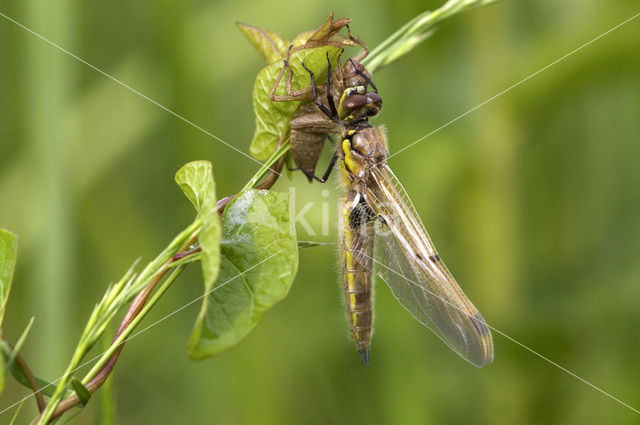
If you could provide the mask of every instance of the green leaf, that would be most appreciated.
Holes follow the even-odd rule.
[[[52,383],[37,377],[35,377],[37,383],[43,394],[49,397],[53,396],[55,391],[56,387],[55,383]],[[10,371],[15,379],[21,384],[26,387],[30,389],[31,388],[26,378],[18,368],[14,365],[10,367]],[[66,398],[72,393],[68,391],[65,396]]]
[[[26,339],[26,338],[30,331],[34,321],[36,317],[32,317],[14,347],[10,355],[7,359],[6,364],[10,367],[13,363],[17,355],[20,351]]]
[[[82,411],[83,410],[77,410],[77,411],[68,417],[67,417],[65,421],[58,425],[66,425],[71,423]],[[57,419],[54,419],[55,420],[49,423],[53,424],[56,423]]]
[[[265,312],[287,295],[297,270],[298,258],[295,228],[286,194],[269,191],[248,190],[240,195],[225,208],[221,249],[222,255],[221,272],[215,287],[211,292],[205,295],[205,302],[198,318],[188,346],[190,358],[197,360],[214,355],[238,343],[254,328]]]
[[[32,389],[26,377],[21,370],[17,367],[14,361],[8,368],[15,380],[27,388]],[[55,391],[56,385],[42,379],[35,377],[36,382],[44,395],[51,397]],[[4,341],[0,340],[0,351],[2,351],[2,356],[5,362],[12,356],[14,350]],[[65,397],[72,393],[67,392]]]
[[[288,61],[293,72],[291,90],[299,90],[310,86],[309,73],[301,66],[302,60],[314,74],[318,85],[326,79],[327,53],[329,54],[332,65],[336,65],[337,56],[342,49],[336,46],[354,46],[353,41],[340,35],[340,31],[352,21],[344,17],[335,21],[332,14],[319,28],[301,33],[290,43],[272,32],[244,24],[238,24],[240,28],[263,56],[269,65],[259,72],[254,85],[253,100],[256,117],[256,128],[250,150],[252,156],[261,161],[267,160],[275,151],[279,142],[286,139],[289,128],[289,123],[300,105],[301,101],[271,102],[270,93],[282,69],[289,46],[293,47]],[[279,96],[288,95],[286,88],[289,71],[287,69],[279,82],[275,94]]]
[[[74,391],[77,395],[79,400],[82,407],[86,406],[86,405],[91,397],[91,393],[88,389],[81,381],[74,377],[71,380],[71,385]]]
[[[174,178],[176,182],[194,206],[199,213],[212,202],[215,207],[215,191],[212,172],[212,166],[210,162],[202,160],[190,162],[182,166],[176,173]],[[213,200],[210,199],[213,194]]]
[[[353,19],[343,18],[333,21],[333,14],[331,14],[327,20],[317,29],[304,32],[296,36],[291,43],[283,37],[271,31],[241,22],[235,22],[238,27],[252,44],[268,64],[285,58],[289,46],[299,46],[307,43],[310,41],[327,41],[340,31],[344,27],[350,23]]]
[[[266,62],[268,64],[272,63],[278,60],[283,59],[286,54],[288,47],[291,43],[279,35],[270,31],[240,22],[235,23],[258,51]]]
[[[253,157],[261,161],[265,161],[276,151],[279,141],[287,137],[290,122],[301,103],[300,101],[272,102],[270,98],[270,93],[283,66],[283,61],[279,60],[264,68],[259,72],[254,83],[253,98],[253,104],[256,117],[256,127],[253,139],[250,146],[250,152]],[[292,51],[289,63],[293,72],[291,90],[299,90],[310,86],[310,75],[302,66],[302,61],[314,73],[317,84],[321,84],[326,78],[327,61],[326,56],[328,52],[333,67],[341,49],[331,46],[323,46]],[[285,72],[274,94],[281,96],[287,95],[286,83],[287,73]]]
[[[17,253],[17,236],[14,234],[4,229],[0,228],[0,330],[1,327],[10,290],[15,266]]]
[[[198,213],[198,217],[203,220],[202,229],[199,234],[199,240],[202,253],[201,262],[204,280],[205,293],[210,290],[218,275],[220,266],[220,241],[221,225],[216,206],[216,195],[211,163],[207,161],[194,161],[184,165],[175,175],[175,181],[194,205]]]

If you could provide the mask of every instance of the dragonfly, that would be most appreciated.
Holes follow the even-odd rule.
[[[310,181],[326,182],[336,164],[340,169],[340,184],[343,190],[341,209],[341,263],[346,309],[351,338],[355,343],[365,366],[369,364],[373,322],[374,279],[376,275],[388,285],[398,302],[419,322],[432,331],[452,350],[474,366],[481,367],[493,362],[493,343],[490,330],[483,317],[461,289],[436,250],[406,191],[387,164],[388,145],[384,127],[370,125],[369,118],[381,112],[382,100],[368,70],[359,62],[369,53],[364,43],[349,34],[350,39],[364,48],[362,53],[340,65],[340,56],[334,71],[328,56],[326,84],[316,86],[314,73],[301,63],[310,76],[311,86],[303,92],[292,93],[284,99],[271,98],[276,101],[310,97],[311,102],[301,107],[291,122],[291,154],[295,163]],[[315,169],[324,141],[330,134],[338,137],[334,153],[326,172],[320,177],[316,176]]]

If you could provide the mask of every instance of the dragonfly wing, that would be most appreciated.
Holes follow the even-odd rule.
[[[375,262],[376,272],[390,288],[397,299],[412,315],[418,321],[430,329],[454,351],[475,366],[481,367],[493,361],[493,344],[490,331],[483,318],[461,289],[437,253],[411,203],[404,190],[391,171],[385,165],[384,168],[371,172],[376,183],[368,192],[368,203],[380,219],[376,226],[376,247]]]

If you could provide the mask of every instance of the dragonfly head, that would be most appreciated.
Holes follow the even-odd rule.
[[[382,98],[375,92],[367,92],[364,86],[348,87],[343,93],[338,106],[338,114],[340,119],[347,122],[360,122],[378,114],[382,106]]]
[[[338,106],[338,115],[341,120],[348,122],[360,122],[378,114],[382,106],[382,99],[377,93],[377,89],[371,81],[371,72],[366,69],[357,60],[351,59],[345,63],[343,70],[344,82],[346,87],[341,96]],[[368,91],[369,85],[373,89]]]

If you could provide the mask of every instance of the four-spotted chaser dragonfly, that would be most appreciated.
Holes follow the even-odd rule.
[[[311,87],[282,98],[275,95],[272,89],[272,100],[281,101],[306,98],[313,101],[301,106],[291,123],[291,154],[296,166],[311,180],[325,182],[337,162],[341,170],[341,185],[344,189],[342,201],[341,260],[347,315],[351,337],[355,342],[365,365],[369,364],[369,352],[373,326],[373,293],[374,275],[378,275],[388,285],[399,302],[421,323],[430,329],[447,345],[460,356],[477,367],[485,366],[493,361],[493,345],[491,333],[482,316],[464,293],[439,256],[407,194],[387,164],[388,147],[384,129],[370,124],[368,119],[381,111],[382,100],[370,78],[372,74],[359,63],[368,53],[366,45],[349,34],[350,40],[364,48],[362,53],[341,65],[338,57],[336,69],[332,71],[328,55],[327,84],[316,86],[314,74],[301,63],[310,75]],[[338,137],[333,158],[322,178],[315,175],[315,170],[325,139],[332,134]]]

